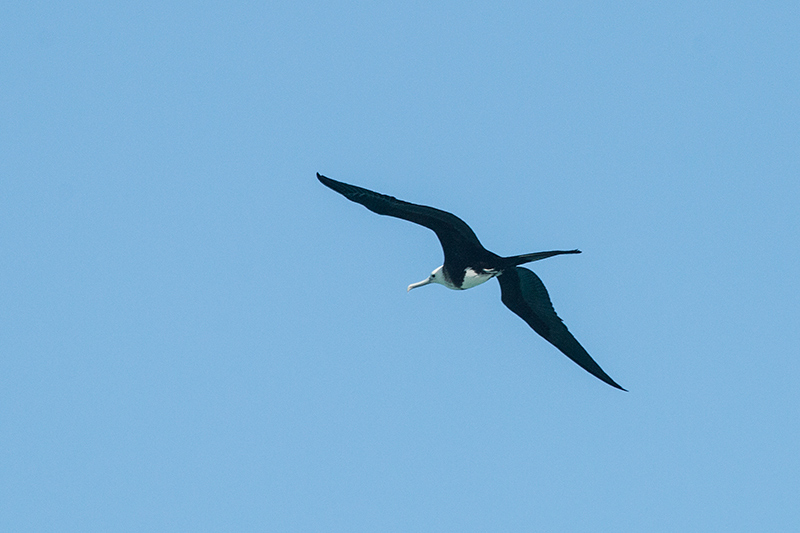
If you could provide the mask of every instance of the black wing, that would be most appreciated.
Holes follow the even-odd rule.
[[[515,267],[504,270],[498,278],[501,288],[501,299],[504,304],[533,328],[536,332],[584,369],[606,383],[621,390],[626,391],[604,372],[568,330],[556,313],[545,288],[538,276],[526,268]]]
[[[410,221],[426,227],[435,232],[443,248],[446,262],[460,262],[466,259],[482,258],[488,255],[494,256],[484,248],[471,228],[462,220],[453,214],[434,208],[399,200],[394,197],[378,193],[331,179],[317,173],[317,177],[321,183],[352,201],[361,204],[371,211],[381,215],[386,215]]]

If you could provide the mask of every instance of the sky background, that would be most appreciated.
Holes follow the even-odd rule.
[[[800,4],[793,2],[555,2],[11,2],[0,11],[0,531],[788,531],[800,528],[800,326],[800,67]],[[443,262],[439,243],[427,229],[369,212],[318,184],[315,173],[453,212],[468,222],[488,249],[503,255],[579,247],[584,253],[533,263],[561,317],[596,360],[628,393],[606,386],[563,356],[502,305],[495,280],[461,293],[436,286],[405,292]]]

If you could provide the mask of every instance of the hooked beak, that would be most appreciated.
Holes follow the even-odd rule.
[[[408,292],[413,289],[419,287],[429,284],[432,282],[432,281],[430,277],[425,280],[415,283],[412,284],[408,286],[407,291]]]

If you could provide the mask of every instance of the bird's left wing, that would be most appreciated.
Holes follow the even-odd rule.
[[[448,257],[452,260],[465,253],[480,254],[490,254],[481,244],[474,232],[464,221],[449,212],[426,206],[415,204],[359,187],[334,180],[317,173],[317,178],[321,183],[352,201],[360,204],[377,214],[390,216],[410,221],[434,230],[444,250],[446,261]]]
[[[501,288],[501,299],[504,304],[533,328],[536,332],[585,370],[606,383],[621,390],[625,390],[603,371],[569,331],[563,322],[557,315],[553,307],[546,289],[538,276],[528,269],[522,267],[506,268],[498,278]]]

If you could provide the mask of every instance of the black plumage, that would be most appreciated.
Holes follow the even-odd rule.
[[[336,192],[378,214],[399,218],[422,225],[434,231],[440,242],[444,252],[444,264],[432,273],[427,280],[411,285],[409,289],[432,282],[439,283],[453,289],[469,288],[496,276],[501,286],[501,301],[513,312],[519,316],[535,331],[581,367],[604,382],[621,390],[625,390],[603,371],[568,330],[555,311],[543,283],[533,272],[518,265],[557,255],[581,253],[578,249],[541,252],[508,257],[501,257],[484,248],[471,228],[462,220],[453,214],[434,208],[408,202],[328,178],[317,173],[319,181]]]

